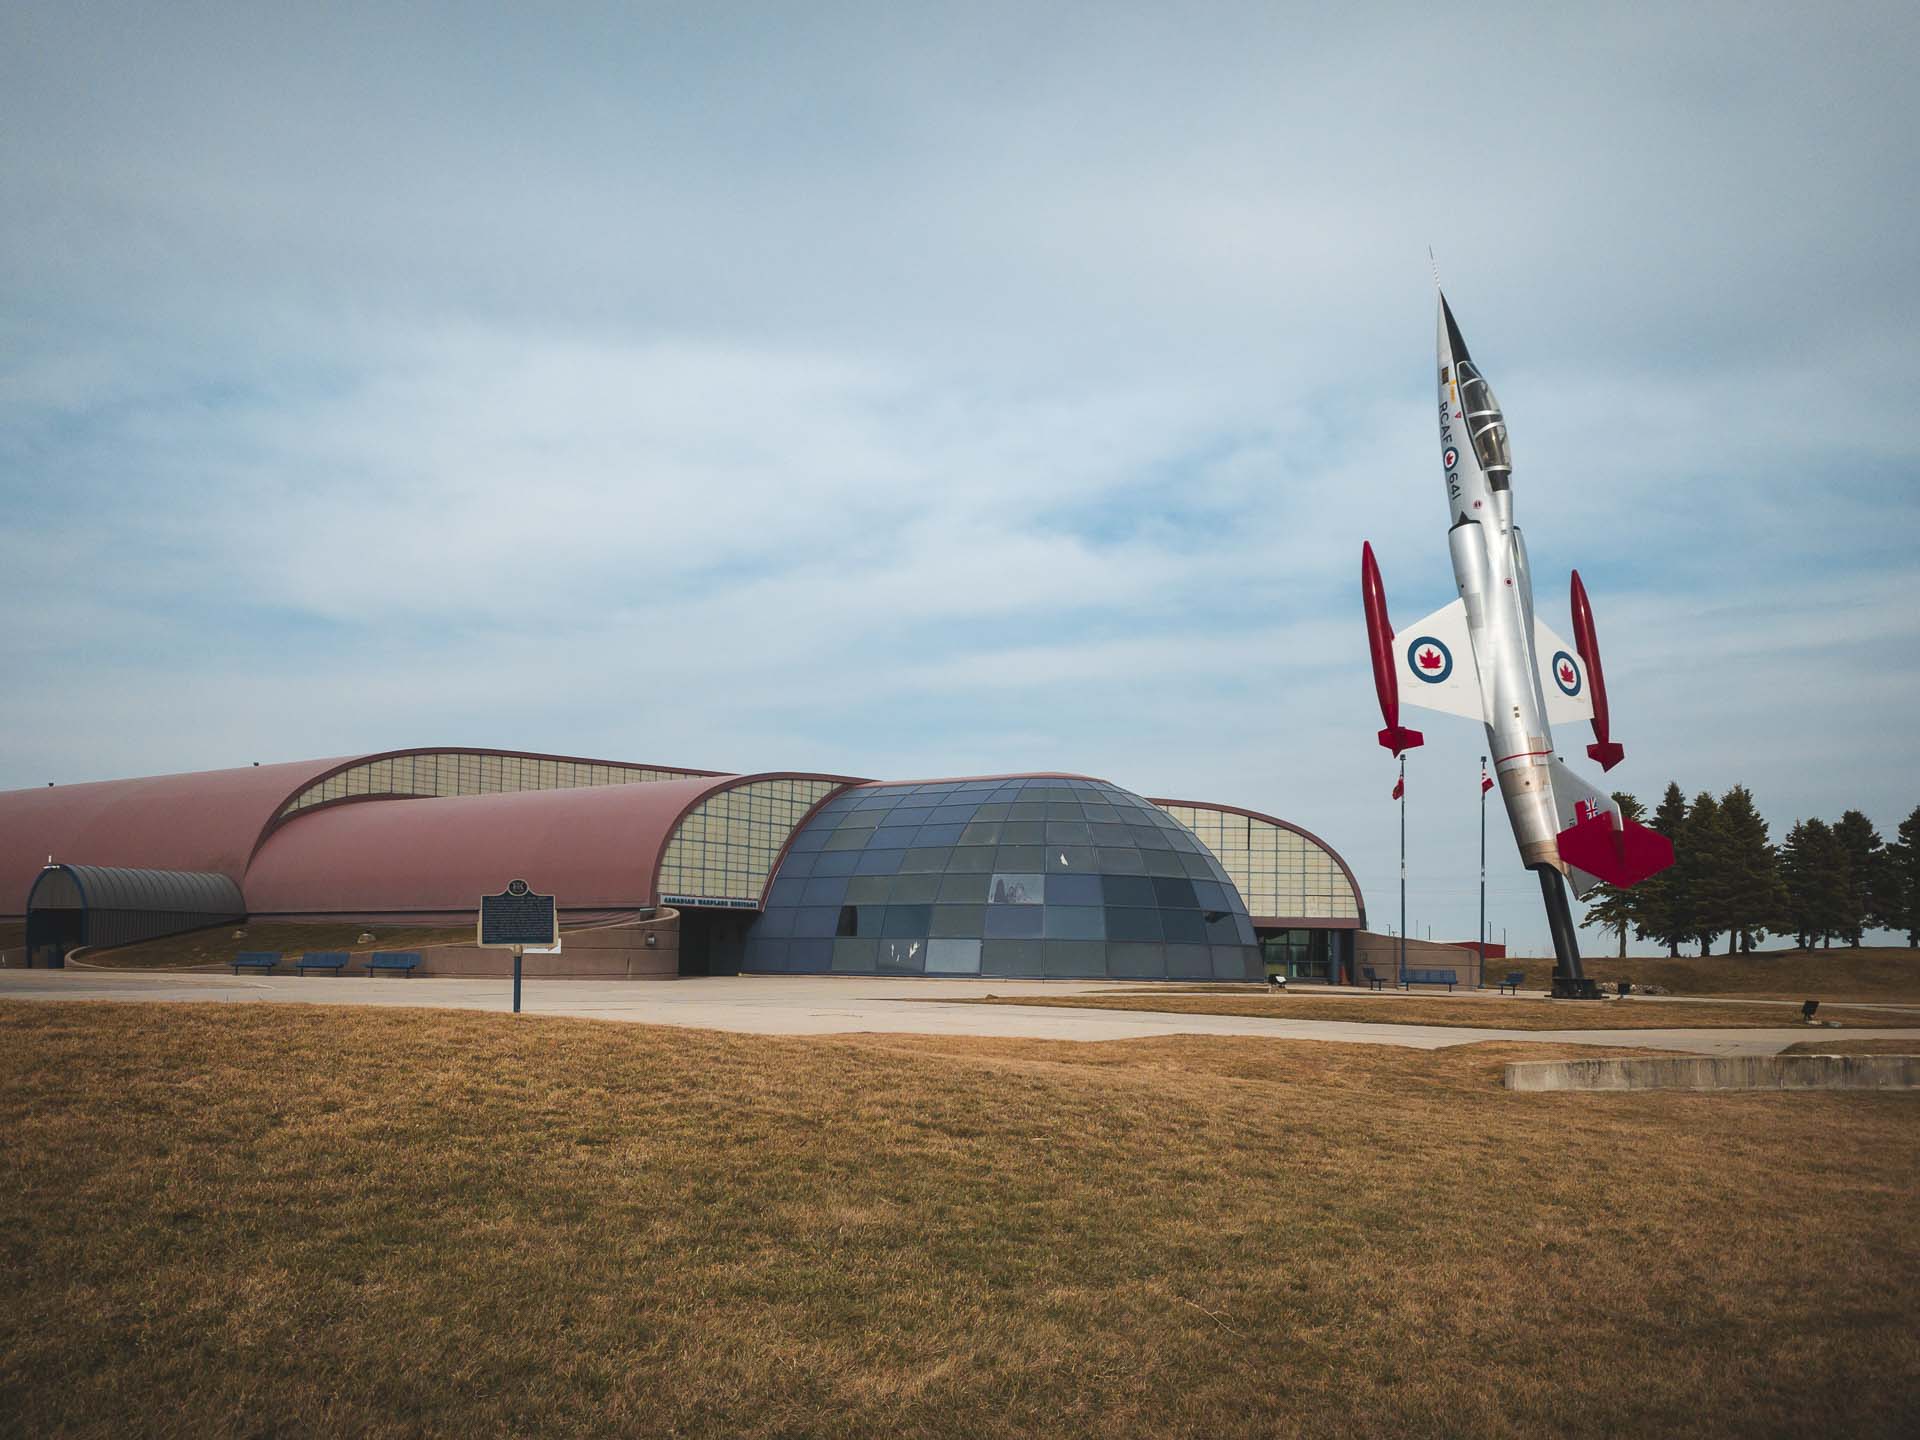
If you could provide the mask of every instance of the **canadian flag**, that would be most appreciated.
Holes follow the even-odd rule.
[[[1403,798],[1404,793],[1404,776],[1397,779],[1390,798],[1396,800]]]
[[[1482,775],[1482,783],[1481,788],[1483,794],[1494,787],[1494,781],[1483,770]]]

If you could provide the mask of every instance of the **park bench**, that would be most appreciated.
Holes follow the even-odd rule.
[[[1380,976],[1370,964],[1361,967],[1362,976],[1368,983],[1372,989],[1378,991],[1383,989],[1387,985],[1387,980]]]
[[[336,974],[343,973],[349,962],[350,957],[348,952],[304,952],[295,966],[302,975],[315,970],[330,971]]]
[[[415,970],[422,962],[421,952],[374,952],[369,958],[367,966],[369,975],[385,971],[406,975]]]
[[[1436,985],[1445,984],[1451,993],[1457,983],[1456,971],[1449,969],[1414,969],[1406,972],[1406,983],[1410,985],[1415,983]]]
[[[264,973],[272,971],[282,959],[282,952],[241,952],[234,955],[231,959],[232,972],[236,975],[243,969],[254,970]]]
[[[1524,971],[1515,970],[1510,972],[1499,984],[1500,993],[1512,993],[1516,995],[1519,987],[1524,982]]]

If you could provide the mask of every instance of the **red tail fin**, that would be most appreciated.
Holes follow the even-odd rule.
[[[1670,839],[1636,822],[1623,819],[1623,828],[1615,831],[1610,816],[1604,812],[1593,814],[1558,834],[1560,857],[1568,864],[1621,888],[1630,887],[1673,865],[1674,851]]]

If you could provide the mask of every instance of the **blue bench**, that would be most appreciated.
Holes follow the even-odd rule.
[[[1451,993],[1457,983],[1456,971],[1449,969],[1411,969],[1406,972],[1406,983],[1410,985],[1415,983],[1436,985],[1445,984]]]
[[[272,971],[282,959],[282,952],[241,952],[234,955],[231,959],[232,972],[236,975],[243,969],[254,970],[264,973]]]
[[[1511,993],[1517,995],[1518,988],[1524,980],[1524,972],[1516,970],[1511,972],[1498,984],[1500,993]]]
[[[350,957],[348,952],[304,952],[295,966],[302,975],[314,970],[329,971],[338,974],[343,972],[348,964]]]
[[[423,958],[420,952],[374,952],[369,958],[367,966],[369,975],[385,972],[409,974],[421,964]]]
[[[1384,988],[1388,981],[1376,973],[1375,969],[1371,965],[1361,966],[1362,976],[1368,983],[1373,990],[1378,991]]]

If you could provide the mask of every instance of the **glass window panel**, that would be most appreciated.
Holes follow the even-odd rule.
[[[996,851],[995,869],[1006,872],[1040,872],[1044,866],[1044,849],[1039,845],[1014,845],[1002,844]]]
[[[831,937],[836,933],[839,917],[839,907],[811,907],[799,909],[796,913],[794,931],[795,937]]]
[[[754,924],[752,934],[772,938],[784,938],[791,935],[796,911],[789,907],[780,907],[769,910]]]
[[[891,809],[899,804],[901,797],[898,793],[882,791],[865,795],[855,802],[856,808],[863,810]]]
[[[834,971],[848,973],[873,973],[876,967],[875,962],[876,952],[879,942],[871,938],[837,938],[834,942],[832,957],[832,967]]]
[[[1168,948],[1165,954],[1166,975],[1168,979],[1213,979],[1213,969],[1209,952],[1201,947],[1179,945]]]
[[[1037,905],[990,905],[987,910],[985,935],[992,938],[1018,938],[1039,936],[1042,932],[1045,908]]]
[[[921,846],[934,846],[951,847],[960,840],[965,827],[959,823],[941,824],[936,823],[921,826],[914,844]]]
[[[839,851],[859,849],[866,844],[868,837],[866,832],[841,829],[834,832],[828,840],[825,849],[829,851]]]
[[[1037,906],[1043,903],[1044,889],[1043,875],[1036,873],[995,873],[992,877],[988,895],[989,903],[998,906]]]
[[[1102,877],[1103,902],[1110,906],[1146,906],[1154,903],[1154,893],[1151,880],[1143,876],[1117,875],[1109,874]]]
[[[768,896],[768,905],[794,905],[798,903],[806,882],[802,877],[790,877],[782,876],[773,883]],[[665,879],[663,866],[663,880]]]
[[[893,812],[889,823],[898,824],[925,824],[931,819],[932,806],[910,805],[902,805]]]
[[[1202,944],[1209,938],[1200,911],[1181,909],[1161,909],[1160,917],[1165,939],[1170,942]]]
[[[1067,801],[1056,800],[1047,802],[1045,818],[1050,821],[1072,821],[1084,823],[1085,814],[1080,804]]]
[[[1038,940],[1002,939],[988,941],[983,944],[981,974],[989,976],[1013,976],[1039,977],[1042,973],[1043,942]]]
[[[939,847],[909,849],[905,853],[900,868],[903,872],[944,871],[950,851]]]
[[[1145,867],[1141,851],[1133,848],[1101,847],[1096,854],[1096,869],[1107,874],[1144,874]]]
[[[931,823],[965,823],[974,818],[975,805],[969,804],[943,803],[935,808]]]
[[[989,821],[985,822],[975,821],[965,826],[960,838],[963,843],[972,844],[991,844],[1000,840],[1003,827],[1001,822]]]
[[[986,907],[982,905],[936,904],[933,908],[929,933],[934,936],[979,938],[984,932]]]
[[[1048,821],[1045,827],[1045,836],[1049,844],[1068,844],[1091,845],[1090,827],[1085,822],[1071,821]]]
[[[795,973],[825,973],[829,970],[834,942],[831,938],[809,939],[797,938],[791,942],[789,952],[789,970]]]
[[[975,811],[975,819],[980,821],[991,820],[1004,820],[1008,815],[1011,807],[1008,803],[1001,801],[982,803]]]
[[[923,938],[883,938],[878,944],[877,969],[882,973],[919,974],[924,970],[927,939]]]
[[[826,851],[820,852],[814,868],[815,877],[834,875],[845,875],[853,873],[860,857],[859,852],[845,851]]]
[[[1199,902],[1193,884],[1187,879],[1175,877],[1154,878],[1153,887],[1157,902],[1163,907],[1196,908]]]
[[[1041,802],[1022,800],[1012,804],[1009,814],[1013,820],[1044,820],[1046,816],[1046,805]]]
[[[845,900],[847,904],[874,904],[885,903],[892,882],[888,877],[856,876],[848,879]]]
[[[1096,823],[1089,826],[1090,835],[1094,844],[1102,846],[1119,845],[1131,845],[1131,836],[1126,825],[1115,823]]]
[[[1106,946],[1106,972],[1117,978],[1157,979],[1166,977],[1168,973],[1166,951],[1161,945],[1138,943],[1117,943]],[[1209,974],[1205,952],[1201,951],[1198,974]]]
[[[1009,821],[1003,824],[1000,840],[1006,844],[1044,844],[1045,834],[1045,823],[1038,821]]]
[[[1129,831],[1134,843],[1142,849],[1171,849],[1171,842],[1165,832],[1151,826],[1131,825]]]
[[[981,942],[976,939],[933,939],[928,942],[925,973],[964,975],[979,973],[981,962]]]
[[[893,881],[889,896],[890,903],[931,903],[939,893],[944,876],[934,873],[901,874]]]
[[[989,846],[966,846],[962,845],[950,852],[947,866],[949,873],[989,873],[994,869],[996,861],[996,848]]]
[[[1213,947],[1211,952],[1213,964],[1213,974],[1216,979],[1234,981],[1261,978],[1261,968],[1257,962],[1257,951],[1247,947]]]
[[[1046,943],[1043,953],[1043,974],[1050,978],[1099,978],[1105,975],[1106,946],[1096,940],[1091,942],[1068,940]]]
[[[839,905],[844,897],[846,881],[843,877],[810,878],[806,883],[802,898],[802,905]]]
[[[925,938],[929,932],[932,906],[924,904],[896,905],[888,904],[883,921],[882,936],[889,938]]]
[[[1073,873],[1049,873],[1046,879],[1046,896],[1048,905],[1104,905],[1104,895],[1101,877],[1095,874]]]
[[[854,874],[864,876],[883,876],[896,874],[905,855],[905,851],[885,849],[870,849],[860,853],[855,865]]]
[[[886,826],[873,833],[870,843],[873,848],[886,849],[905,849],[910,847],[920,827]]]
[[[1160,941],[1163,937],[1159,912],[1153,909],[1121,907],[1108,907],[1106,914],[1107,933],[1110,939],[1132,941]]]
[[[942,878],[937,898],[943,901],[956,902],[984,903],[989,889],[990,875],[982,873],[957,873],[950,871]]]
[[[1170,850],[1143,850],[1142,854],[1147,874],[1155,876],[1180,876],[1184,874],[1184,868],[1180,863],[1182,858],[1178,853]]]
[[[869,833],[878,828],[890,817],[883,812],[856,812],[847,812],[839,818],[836,829],[842,832]]]
[[[1094,869],[1095,853],[1090,846],[1050,845],[1046,853],[1046,863],[1048,872],[1067,872],[1090,871]]]
[[[1046,937],[1073,940],[1105,938],[1105,910],[1098,906],[1062,906],[1050,904],[1044,908],[1043,932]]]
[[[817,857],[817,852],[790,852],[781,862],[778,873],[783,877],[791,876],[804,877],[812,873]]]
[[[1201,854],[1180,854],[1179,858],[1182,869],[1187,876],[1196,880],[1211,878],[1215,874],[1216,865],[1209,856]]]

